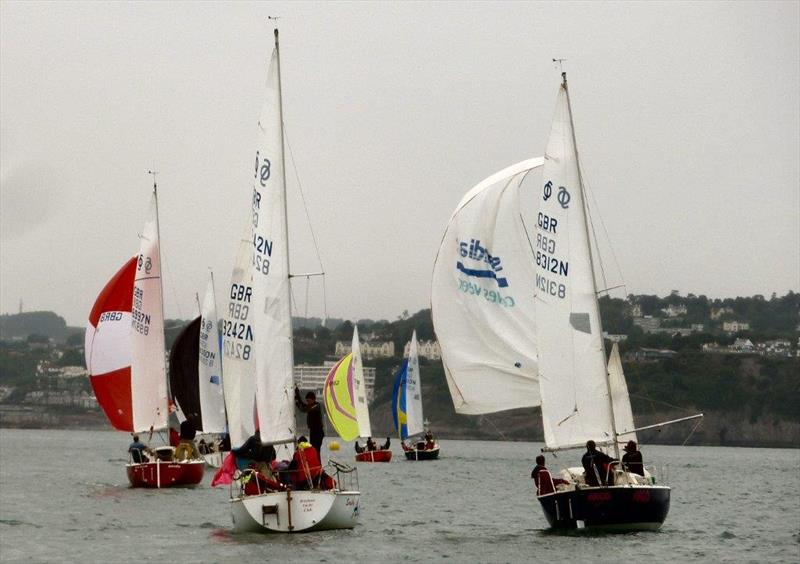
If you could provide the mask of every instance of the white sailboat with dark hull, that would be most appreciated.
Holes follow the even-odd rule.
[[[583,182],[577,152],[566,77],[564,73],[545,157],[521,162],[486,179],[465,196],[450,221],[433,271],[432,312],[450,390],[457,412],[478,414],[541,404],[546,451],[582,448],[589,441],[613,449],[619,460],[619,443],[636,438],[630,402],[616,346],[606,362]],[[538,498],[551,527],[634,530],[659,528],[669,513],[670,487],[655,484],[650,472],[634,473],[615,464],[598,480],[586,480],[584,468],[568,468],[546,488],[540,488]],[[529,232],[519,205],[519,189],[526,175],[541,168],[543,185],[537,195],[539,210]]]
[[[252,196],[252,211],[248,253],[239,253],[230,288],[231,305],[223,334],[226,372],[225,390],[232,444],[238,447],[258,427],[262,445],[273,445],[280,456],[294,451],[296,441],[293,366],[290,275],[278,30],[275,30],[275,45],[268,74],[266,98],[260,115]],[[328,479],[311,479],[317,468],[310,458],[300,457],[301,471],[309,477],[307,484],[290,483],[262,490],[258,480],[239,480],[233,488],[230,502],[235,531],[290,533],[334,529],[353,528],[358,521],[360,492],[347,487],[343,482],[355,482],[353,468],[330,462]]]

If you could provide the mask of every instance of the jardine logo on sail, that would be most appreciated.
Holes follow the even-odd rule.
[[[503,269],[500,257],[492,255],[487,248],[481,246],[480,240],[471,238],[469,242],[462,241],[458,241],[459,253],[462,258],[468,258],[479,263],[484,263],[490,268],[484,269],[467,268],[462,261],[457,261],[457,269],[466,275],[479,278],[493,278],[497,283],[498,287],[503,288],[508,287],[508,282],[506,278],[498,275]]]

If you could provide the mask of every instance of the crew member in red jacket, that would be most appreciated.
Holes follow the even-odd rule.
[[[318,453],[315,447],[310,444],[305,436],[298,437],[297,447],[290,466],[292,482],[295,489],[307,489],[318,484],[320,475],[322,474],[322,467]]]

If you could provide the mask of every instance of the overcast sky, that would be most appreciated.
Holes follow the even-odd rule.
[[[508,165],[543,153],[560,80],[551,58],[566,57],[581,157],[628,292],[665,294],[673,289],[716,297],[780,293],[800,287],[800,62],[800,2],[666,3],[166,3],[1,2],[0,12],[0,311],[53,309],[75,325],[83,324],[99,290],[128,257],[136,253],[152,184],[147,169],[158,168],[167,317],[187,317],[194,312],[194,294],[204,290],[208,268],[214,268],[221,300],[248,209],[256,123],[273,39],[268,15],[280,15],[285,123],[327,275],[328,314],[348,318],[391,318],[429,306],[432,265],[447,220],[462,194],[483,178]],[[292,166],[288,164],[293,272],[318,270]],[[322,314],[319,285],[311,283],[309,315]],[[305,312],[305,283],[294,288],[300,315]]]

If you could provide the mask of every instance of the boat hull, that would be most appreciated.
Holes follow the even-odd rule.
[[[409,450],[404,451],[407,460],[416,461],[433,460],[438,458],[440,450],[438,446],[433,449],[427,450],[419,450],[415,449]]]
[[[360,493],[356,491],[288,491],[238,497],[231,499],[231,510],[235,532],[292,533],[352,528],[358,523]]]
[[[392,457],[392,451],[387,449],[383,450],[368,451],[356,454],[355,459],[358,462],[390,462]]]
[[[538,497],[543,510],[550,526],[555,529],[568,529],[585,528],[595,530],[617,531],[656,530],[660,528],[667,516],[670,504],[670,488],[665,486],[636,485],[632,486],[593,487],[552,493]]]
[[[127,476],[132,487],[159,488],[195,485],[201,482],[204,475],[205,461],[199,460],[180,462],[168,462],[159,460],[145,463],[126,465]]]

